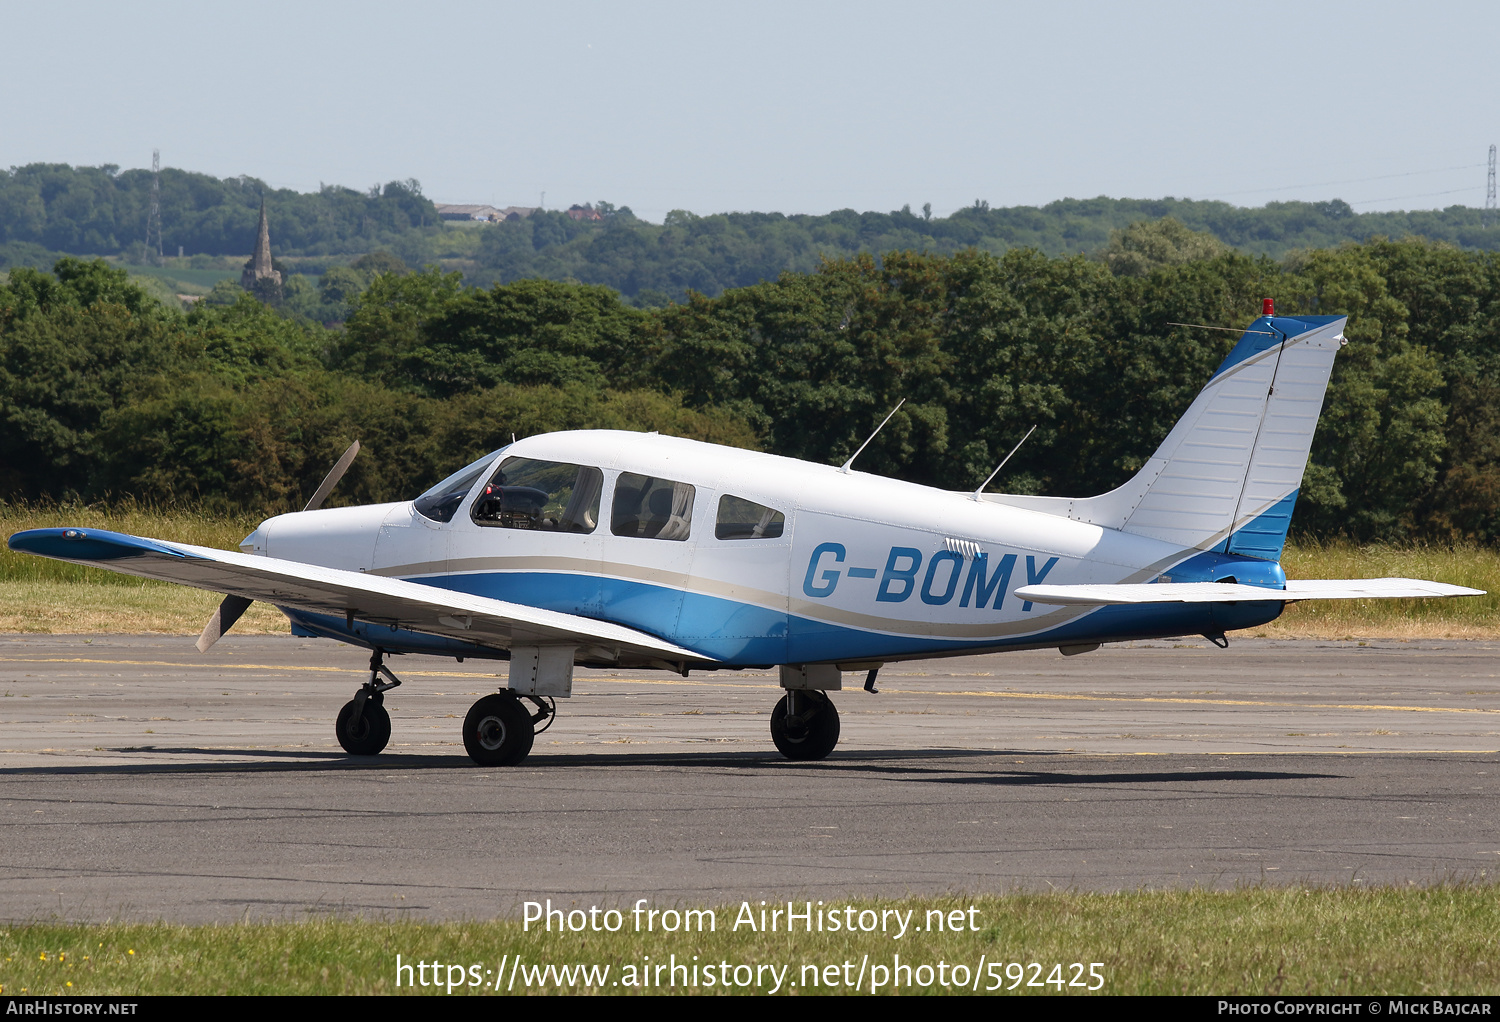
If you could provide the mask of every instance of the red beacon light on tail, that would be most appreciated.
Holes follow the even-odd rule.
[[[1266,317],[1275,317],[1275,312],[1274,299],[1268,298],[1263,299],[1262,315]]]

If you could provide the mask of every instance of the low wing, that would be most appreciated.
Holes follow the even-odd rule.
[[[1131,604],[1296,601],[1316,599],[1416,598],[1484,595],[1484,591],[1445,583],[1403,578],[1380,578],[1376,579],[1288,581],[1284,590],[1234,583],[1209,582],[1179,583],[1052,585],[1030,585],[1016,589],[1015,594],[1023,600],[1050,605],[1098,606]]]
[[[674,660],[704,661],[712,659],[634,629],[570,614],[475,596],[417,583],[286,560],[142,538],[107,531],[52,528],[17,533],[8,540],[11,549],[143,577],[172,582],[296,610],[386,624],[497,648],[509,648],[514,644],[574,644]]]

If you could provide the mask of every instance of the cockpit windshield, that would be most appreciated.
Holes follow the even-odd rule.
[[[495,459],[505,448],[489,454],[457,471],[423,493],[414,500],[414,507],[420,513],[433,521],[449,523],[465,498]]]

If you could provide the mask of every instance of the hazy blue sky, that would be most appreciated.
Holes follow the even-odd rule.
[[[1099,3],[382,3],[23,3],[1,0],[0,167],[41,161],[148,167],[153,146],[166,164],[223,176],[246,173],[299,191],[417,177],[433,200],[535,205],[544,189],[549,208],[603,198],[657,221],[667,211],[890,209],[929,202],[942,215],[982,197],[994,205],[1037,204],[1068,196],[1220,198],[1247,206],[1273,200],[1344,198],[1360,211],[1484,204],[1487,147],[1500,139],[1500,2]]]

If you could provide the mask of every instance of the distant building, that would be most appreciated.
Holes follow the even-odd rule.
[[[439,217],[444,220],[463,221],[495,221],[503,219],[502,211],[490,205],[478,204],[435,204]]]
[[[534,212],[534,208],[511,206],[501,209],[485,204],[434,204],[441,219],[453,221],[473,221],[492,222],[515,221],[527,217]]]
[[[567,216],[574,220],[593,221],[602,221],[602,215],[590,205],[579,205],[575,204],[566,211]]]
[[[268,291],[277,294],[283,282],[281,273],[274,268],[270,251],[268,225],[265,203],[263,199],[260,212],[257,239],[252,257],[245,265],[241,280],[241,287],[250,292],[259,294]]]

